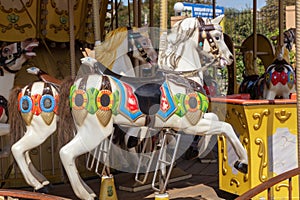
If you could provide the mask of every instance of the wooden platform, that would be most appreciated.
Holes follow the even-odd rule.
[[[201,163],[199,159],[191,160],[185,160],[181,158],[176,161],[177,165],[175,170],[178,174],[182,173],[182,175],[189,176],[177,181],[168,184],[167,191],[169,194],[171,200],[217,200],[224,199],[229,200],[234,199],[238,196],[219,190],[218,187],[218,163]],[[114,175],[117,194],[119,200],[154,200],[154,192],[149,185],[141,190],[136,188],[134,189],[132,185],[134,178],[133,174],[130,175],[121,173]],[[50,194],[67,198],[74,200],[78,199],[73,192],[71,186],[68,184],[58,184],[51,187]],[[100,187],[100,178],[96,177],[95,179],[90,180],[86,180],[86,183],[94,190],[97,195],[99,195]],[[125,191],[120,189],[120,186],[125,187],[130,191]],[[30,188],[19,188],[25,190],[33,190]],[[125,182],[132,183],[127,185],[126,186]]]

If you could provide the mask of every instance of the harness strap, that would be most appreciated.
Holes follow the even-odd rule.
[[[17,42],[17,52],[12,54],[13,58],[10,62],[6,63],[5,64],[6,60],[10,59],[10,57],[4,57],[2,54],[2,48],[0,51],[0,64],[4,69],[10,73],[16,73],[20,70],[13,70],[9,68],[9,67],[13,65],[17,59],[21,57],[21,55],[27,52],[25,49],[23,51],[21,47],[21,42]]]

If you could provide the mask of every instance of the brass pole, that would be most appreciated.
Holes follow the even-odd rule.
[[[160,20],[160,28],[162,32],[163,30],[163,32],[167,30],[167,19],[168,15],[167,8],[167,2],[168,4],[167,0],[163,0],[161,1]]]

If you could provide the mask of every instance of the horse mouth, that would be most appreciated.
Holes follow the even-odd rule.
[[[222,57],[220,59],[220,66],[223,67],[224,67],[231,64],[233,62],[230,62],[226,59]]]
[[[39,43],[37,42],[34,42],[30,43],[25,49],[25,53],[26,51],[25,55],[29,57],[37,56],[36,55],[35,51],[34,53],[33,50],[33,49],[39,45]]]

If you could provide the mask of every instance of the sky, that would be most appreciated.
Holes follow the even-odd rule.
[[[216,0],[217,5],[222,6],[228,8],[235,8],[240,10],[249,8],[253,8],[253,0]],[[265,0],[257,0],[257,8],[259,9],[265,5]]]

